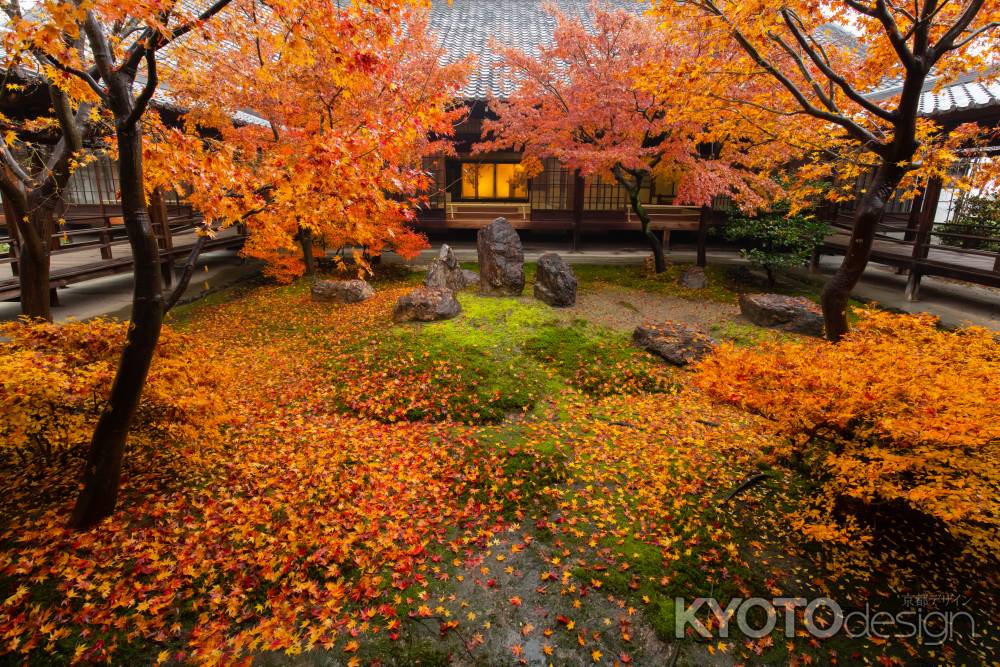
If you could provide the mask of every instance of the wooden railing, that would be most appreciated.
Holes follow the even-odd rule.
[[[889,265],[908,272],[906,295],[911,301],[918,298],[921,277],[927,275],[944,277],[989,286],[1000,287],[1000,237],[959,233],[950,223],[935,223],[933,219],[936,209],[936,198],[932,197],[933,207],[919,207],[908,215],[890,215],[877,227],[871,254],[872,261]],[[830,219],[831,231],[822,248],[823,253],[841,254],[845,251],[850,239],[852,220],[849,211]],[[969,241],[968,245],[986,246],[990,249],[956,246],[941,242],[945,238]]]
[[[125,229],[118,211],[109,206],[107,211],[95,215],[88,212],[67,215],[65,221],[49,240],[50,270],[50,289],[55,298],[57,288],[93,278],[130,271],[132,267],[132,257]],[[191,211],[178,210],[168,211],[162,206],[159,211],[151,211],[154,231],[158,239],[165,282],[169,285],[173,274],[172,268],[175,261],[188,255],[197,238],[196,229],[202,219]],[[19,277],[19,246],[16,238],[4,221],[0,220],[0,300],[18,299],[20,292]],[[244,237],[243,230],[234,227],[226,230],[206,242],[204,250],[241,246]]]

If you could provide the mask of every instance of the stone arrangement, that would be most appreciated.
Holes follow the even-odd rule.
[[[313,301],[345,304],[361,302],[370,298],[374,295],[374,291],[370,284],[363,280],[315,280],[311,288],[311,293]]]
[[[393,312],[393,320],[397,322],[412,321],[429,321],[450,319],[458,315],[461,311],[461,307],[452,290],[445,288],[418,287],[399,298],[395,304]]]
[[[794,297],[776,294],[742,294],[739,298],[739,304],[742,315],[756,325],[775,328],[790,332],[821,337],[824,333],[822,312],[819,306],[805,297]]]
[[[708,285],[707,277],[704,268],[697,266],[692,266],[684,271],[679,278],[679,282],[683,287],[691,289],[705,289]]]
[[[438,257],[433,260],[425,276],[424,285],[429,288],[444,289],[455,291],[461,290],[470,284],[470,274],[476,275],[474,272],[463,270],[460,265],[451,247],[446,244],[442,244]]]
[[[519,296],[523,291],[525,282],[523,249],[517,233],[505,218],[499,217],[477,232],[477,249],[480,271],[480,294],[492,296]]]
[[[557,253],[545,253],[538,260],[534,289],[534,297],[554,307],[569,307],[575,305],[578,281],[569,265]]]
[[[647,324],[638,326],[633,333],[633,341],[637,346],[655,354],[668,362],[678,366],[683,366],[698,360],[713,350],[716,343],[707,332],[699,326],[672,322],[665,322],[657,324]]]

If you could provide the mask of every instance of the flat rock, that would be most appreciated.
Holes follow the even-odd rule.
[[[703,289],[708,287],[708,280],[705,272],[703,268],[698,266],[693,266],[686,269],[680,276],[679,281],[683,287],[691,289]]]
[[[545,253],[539,258],[538,262],[534,288],[534,297],[552,306],[559,307],[567,307],[575,305],[578,281],[569,265],[557,253]]]
[[[484,295],[515,296],[522,294],[525,282],[523,248],[516,232],[506,219],[499,217],[477,232],[477,251],[480,270],[480,293]]]
[[[313,301],[345,304],[360,302],[371,298],[374,294],[374,289],[365,280],[315,280],[311,288],[311,293]]]
[[[672,322],[665,322],[657,324],[646,324],[636,327],[633,333],[633,341],[636,345],[653,353],[674,365],[683,366],[696,361],[714,349],[715,343],[706,330],[699,326]]]
[[[804,297],[794,297],[777,294],[759,293],[757,294],[742,294],[739,298],[740,311],[748,320],[760,326],[776,328],[786,331],[819,337],[823,336],[823,320],[821,307]]]
[[[424,283],[425,287],[448,289],[454,291],[461,290],[469,284],[465,272],[461,267],[450,245],[442,244],[438,257],[433,260],[425,276]]]
[[[399,298],[395,304],[393,312],[393,320],[397,322],[408,321],[429,321],[449,319],[458,315],[461,311],[461,307],[452,290],[445,288],[418,287]]]

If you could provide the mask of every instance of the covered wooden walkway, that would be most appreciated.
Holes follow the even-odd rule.
[[[132,271],[133,266],[132,255],[118,208],[114,206],[101,206],[99,211],[85,207],[74,207],[65,217],[66,222],[50,238],[50,288],[54,304],[58,303],[58,288],[94,278]],[[175,207],[171,210],[161,202],[161,206],[151,206],[151,217],[159,242],[164,280],[167,285],[172,284],[174,264],[189,255],[197,240],[201,217],[186,207]],[[18,299],[20,295],[18,257],[18,242],[8,226],[0,223],[0,300]],[[232,227],[221,232],[204,243],[202,251],[240,247],[244,240],[244,229]]]
[[[969,233],[956,219],[960,212],[961,198],[943,202],[941,181],[933,178],[912,201],[896,202],[877,229],[870,257],[871,261],[895,267],[908,275],[905,297],[910,300],[917,300],[922,276],[938,276],[993,287],[1000,287],[1000,234]],[[837,211],[829,220],[832,231],[819,251],[824,254],[844,254],[849,243],[852,210]]]

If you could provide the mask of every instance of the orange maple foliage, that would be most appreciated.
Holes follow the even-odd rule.
[[[97,319],[87,322],[72,322],[60,325],[26,322],[0,324],[0,335],[8,339],[0,345],[0,442],[26,461],[40,455],[51,461],[84,450],[103,406],[115,372],[118,352],[125,338],[126,324]],[[219,400],[218,390],[227,383],[229,369],[190,364],[190,355],[205,349],[196,338],[165,327],[134,424],[135,433],[144,438],[197,440],[203,437],[218,436],[217,427],[225,421],[227,412]]]
[[[550,7],[555,23],[553,44],[530,54],[513,47],[497,47],[517,87],[507,100],[490,100],[490,108],[498,117],[484,121],[482,150],[506,150],[511,147],[523,151],[526,176],[540,171],[543,158],[553,157],[585,177],[601,176],[616,181],[626,192],[653,249],[657,272],[664,270],[663,251],[656,236],[650,232],[648,215],[640,201],[640,192],[657,175],[677,183],[677,204],[710,205],[716,196],[727,195],[750,210],[765,205],[777,189],[766,172],[754,172],[742,168],[747,161],[737,152],[730,151],[707,160],[705,122],[684,111],[689,103],[676,88],[641,86],[635,73],[696,56],[687,44],[658,32],[656,20],[625,9],[610,10],[594,3],[592,29],[577,17],[566,15]]]
[[[849,540],[858,525],[838,526],[832,515],[839,499],[849,498],[868,508],[895,501],[935,518],[964,541],[965,550],[986,559],[995,558],[1000,521],[1000,347],[992,332],[974,327],[951,332],[938,329],[936,319],[928,315],[897,315],[866,309],[855,329],[838,344],[818,342],[774,343],[755,350],[726,345],[698,365],[695,383],[714,396],[771,419],[774,431],[788,439],[770,453],[771,459],[802,461],[822,480],[821,508],[808,511],[796,523],[806,534],[824,540]]]
[[[177,46],[191,64],[170,78],[171,95],[187,109],[185,128],[161,132],[161,141],[149,147],[151,171],[148,185],[185,183],[192,203],[220,226],[245,221],[251,233],[243,253],[268,260],[268,273],[283,282],[302,274],[304,253],[319,255],[349,247],[358,261],[391,248],[407,258],[427,245],[422,236],[407,227],[431,182],[420,158],[447,149],[447,144],[431,138],[449,136],[460,109],[449,106],[464,76],[465,64],[440,66],[440,48],[428,30],[425,11],[409,0],[350,3],[334,9],[327,2],[308,0],[278,3],[236,0],[224,13],[246,29],[234,32],[222,21],[206,40],[190,40]],[[188,144],[188,155],[176,160],[177,146]]]

